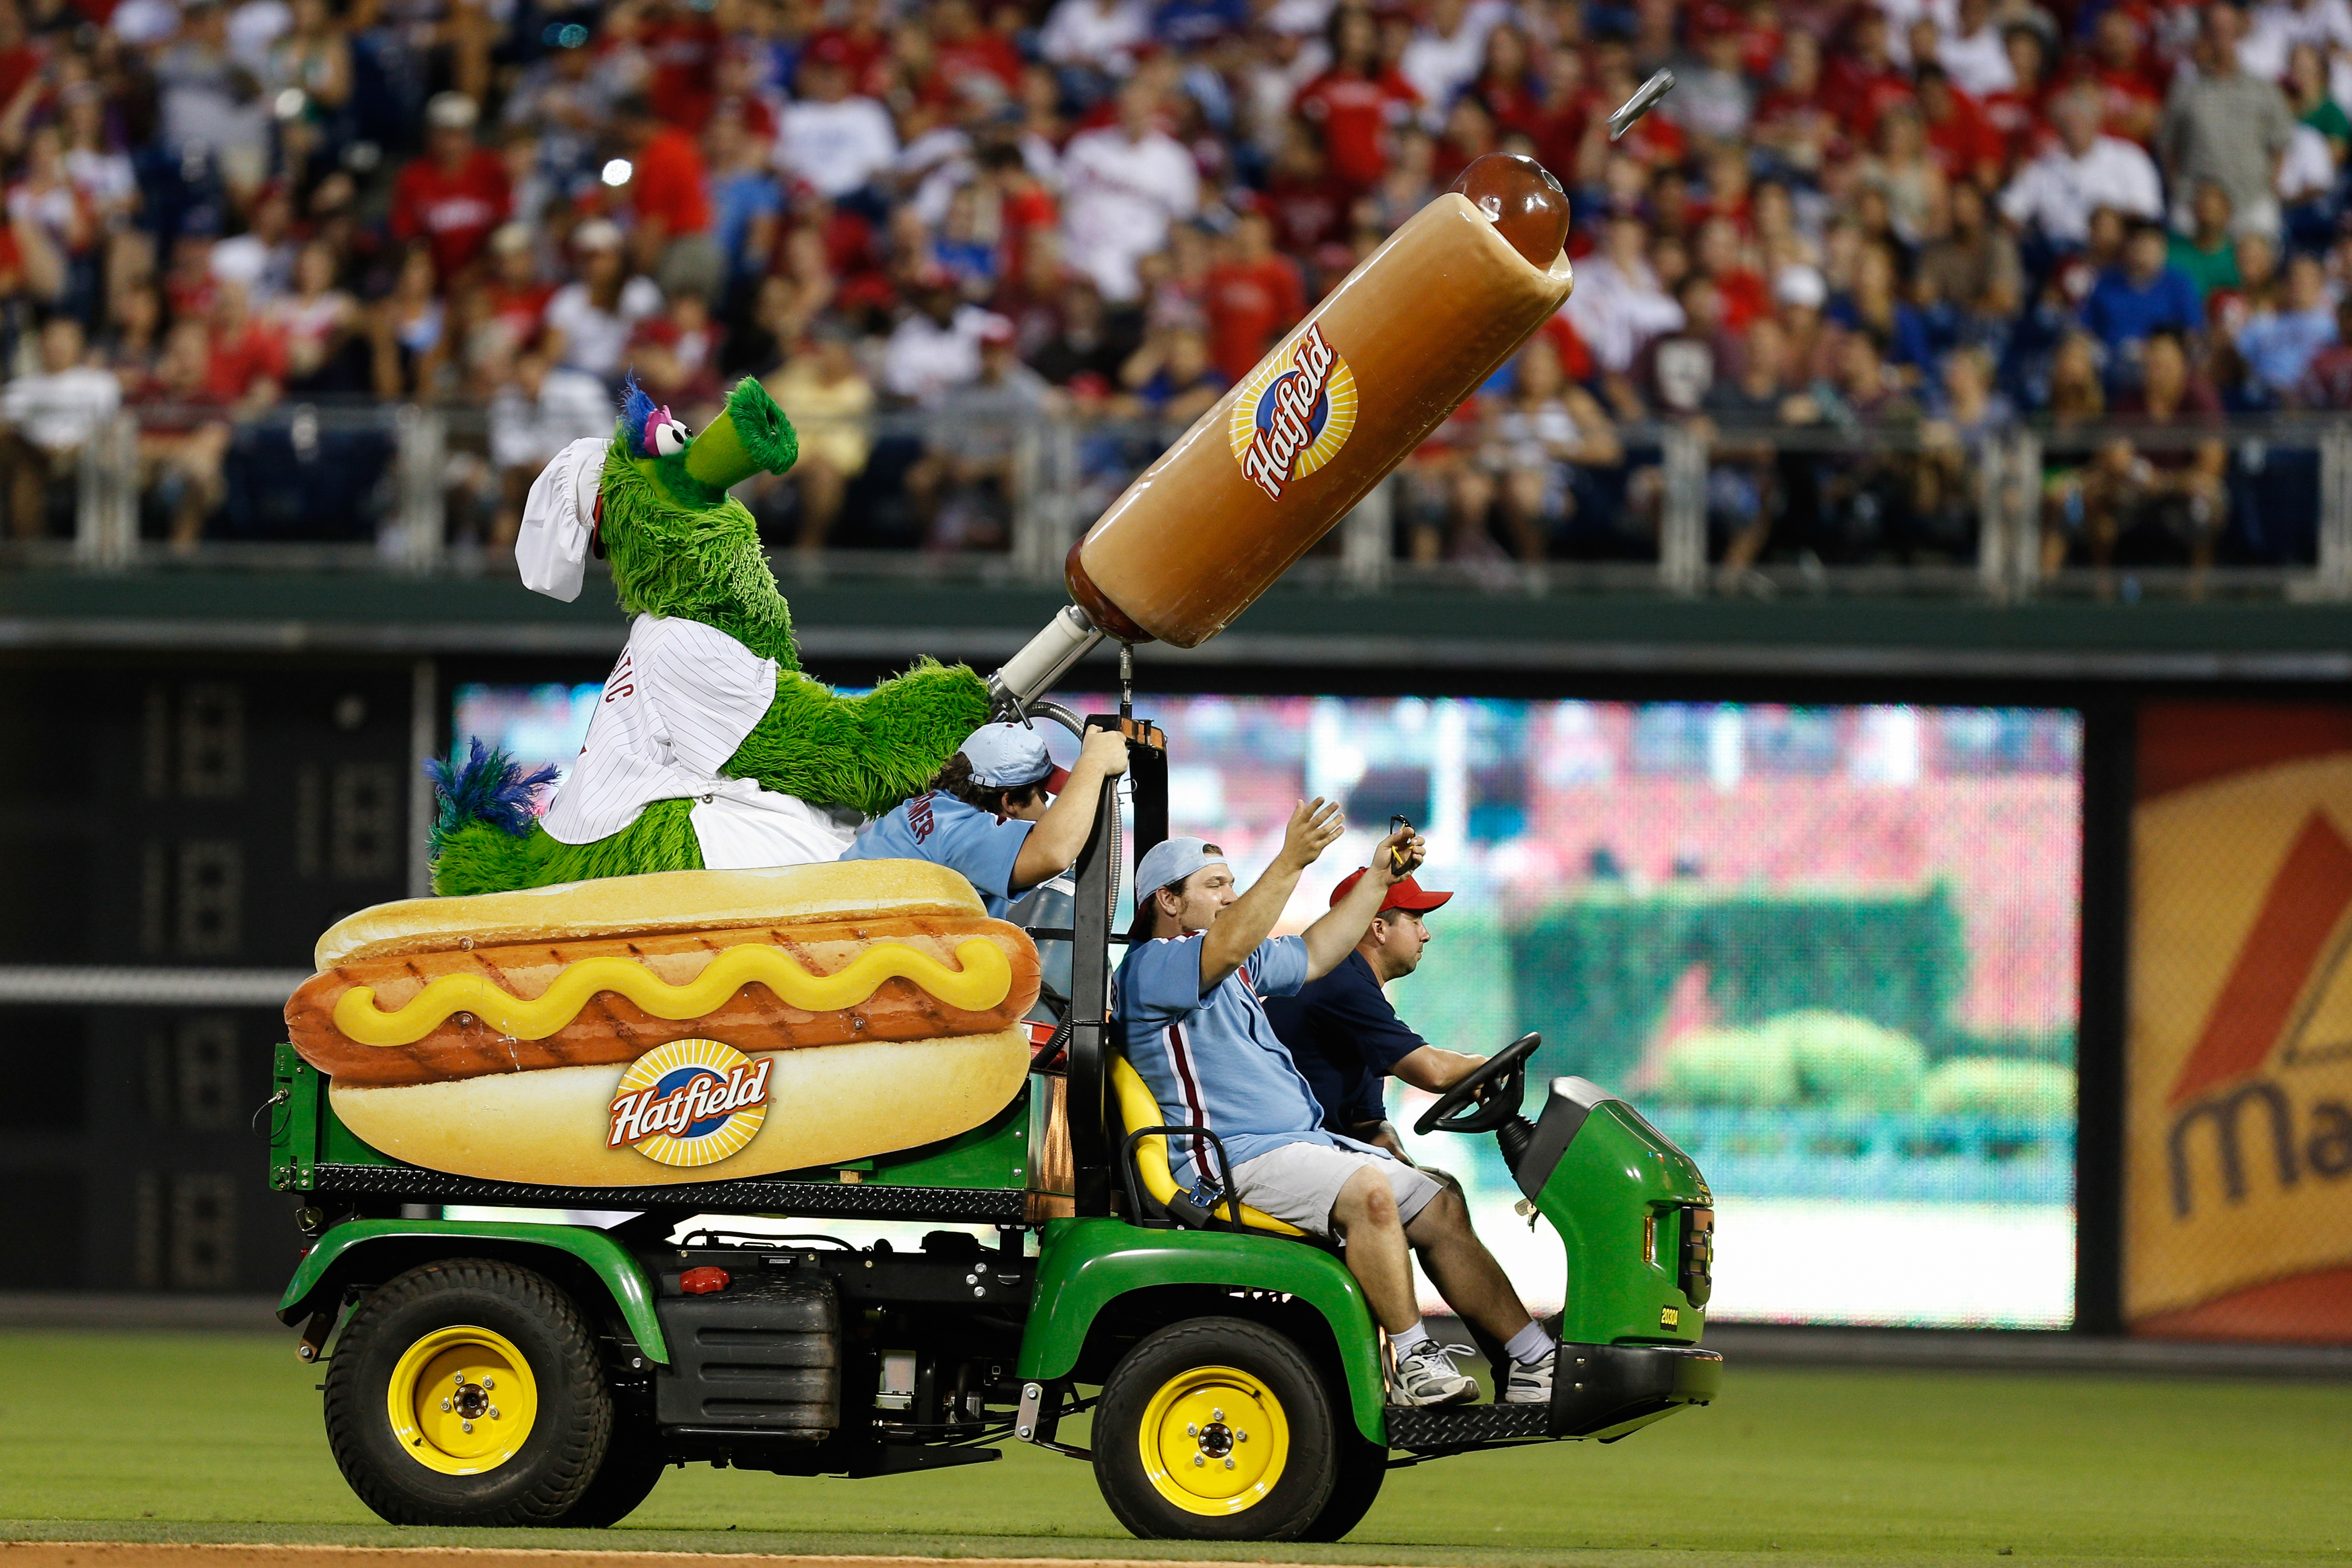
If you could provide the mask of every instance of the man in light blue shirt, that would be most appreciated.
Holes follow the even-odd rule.
[[[2317,350],[2336,342],[2337,329],[2325,271],[2319,257],[2307,252],[2298,252],[2288,260],[2279,309],[2254,314],[2242,328],[2236,342],[2254,379],[2273,394],[2283,396],[2294,391]]]
[[[1021,724],[991,724],[974,732],[932,780],[929,788],[868,825],[839,859],[918,859],[950,867],[970,880],[991,915],[1003,919],[1014,898],[1069,867],[1092,832],[1102,782],[1126,771],[1127,740],[1114,730],[1089,730],[1075,767],[1066,772],[1055,767],[1037,731]]]
[[[1137,927],[1114,984],[1113,1021],[1116,1042],[1152,1092],[1167,1124],[1213,1130],[1231,1159],[1234,1197],[1305,1230],[1346,1240],[1345,1260],[1396,1352],[1390,1399],[1417,1405],[1474,1401],[1478,1390],[1422,1324],[1411,1270],[1416,1251],[1433,1283],[1456,1312],[1506,1344],[1511,1363],[1501,1397],[1507,1402],[1548,1402],[1557,1346],[1528,1313],[1503,1271],[1475,1234],[1461,1196],[1385,1151],[1326,1130],[1323,1109],[1266,1018],[1260,997],[1287,995],[1344,961],[1370,924],[1390,887],[1421,862],[1422,842],[1406,829],[1381,841],[1368,873],[1301,936],[1269,936],[1305,869],[1342,833],[1339,809],[1318,800],[1296,809],[1273,866],[1244,894],[1218,847],[1196,838],[1171,839],[1150,850],[1137,866]],[[1203,1138],[1171,1137],[1171,1167],[1202,1196],[1218,1176]]]

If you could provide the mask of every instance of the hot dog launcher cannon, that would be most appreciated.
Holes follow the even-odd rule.
[[[1020,715],[1106,635],[1129,646],[1158,640],[1186,650],[1200,645],[1233,622],[1412,452],[1563,305],[1573,285],[1564,246],[1570,204],[1557,179],[1530,158],[1488,153],[1391,236],[1116,500],[1067,554],[1065,576],[1073,601],[989,680],[1001,709]]]

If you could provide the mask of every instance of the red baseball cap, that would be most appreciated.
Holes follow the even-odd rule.
[[[1393,908],[1420,913],[1434,910],[1448,902],[1454,894],[1450,891],[1433,891],[1423,889],[1412,877],[1408,876],[1391,885],[1379,914]],[[1331,894],[1330,902],[1334,907],[1354,888],[1370,868],[1359,868],[1341,880]]]

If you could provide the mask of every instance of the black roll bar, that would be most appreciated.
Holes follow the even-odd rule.
[[[1109,1119],[1108,1069],[1110,980],[1109,946],[1121,878],[1130,866],[1122,835],[1118,780],[1103,785],[1094,831],[1077,862],[1073,925],[1073,961],[1067,1048],[1067,1111],[1075,1180],[1075,1212],[1083,1218],[1109,1215],[1115,1168],[1121,1161]],[[1098,714],[1088,717],[1086,726],[1126,730],[1137,840],[1131,852],[1136,859],[1167,835],[1167,767],[1163,737],[1147,722]]]

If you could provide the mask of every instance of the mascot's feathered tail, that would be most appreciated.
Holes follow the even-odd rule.
[[[429,834],[436,894],[465,894],[498,891],[529,884],[531,859],[528,846],[538,815],[537,791],[556,780],[558,770],[551,764],[528,772],[504,751],[475,737],[463,761],[454,749],[450,758],[429,759],[425,766],[436,791],[436,816]]]

